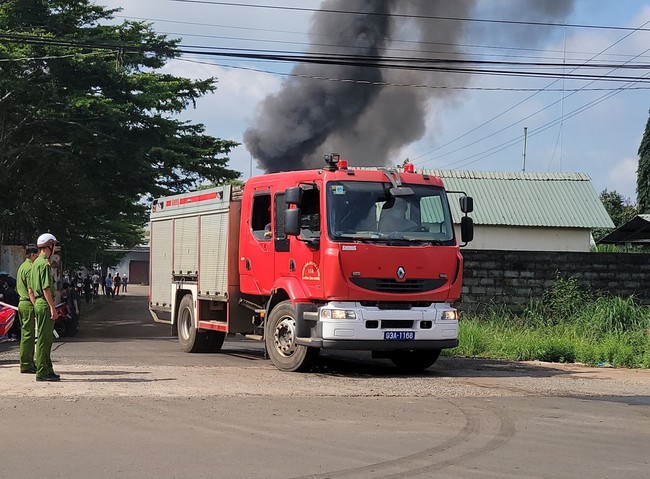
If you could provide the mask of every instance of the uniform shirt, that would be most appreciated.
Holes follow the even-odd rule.
[[[17,275],[17,280],[16,289],[20,299],[29,299],[28,289],[32,288],[31,273],[33,263],[28,257],[21,265],[18,270]]]
[[[42,298],[44,290],[52,287],[53,283],[49,262],[44,253],[41,253],[36,260],[35,259],[32,266],[31,277],[32,288],[36,298]]]

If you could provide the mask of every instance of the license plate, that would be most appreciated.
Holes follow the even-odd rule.
[[[415,331],[384,331],[384,340],[415,340]]]

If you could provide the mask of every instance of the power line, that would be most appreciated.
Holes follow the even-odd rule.
[[[650,28],[638,29],[630,27],[588,24],[577,24],[545,22],[493,19],[484,19],[465,17],[454,17],[434,15],[424,15],[389,13],[367,12],[362,11],[344,10],[317,8],[295,7],[271,5],[246,4],[235,2],[229,2],[210,0],[169,0],[173,2],[199,4],[252,8],[259,9],[269,9],[287,11],[314,12],[337,14],[349,14],[403,18],[425,19],[466,22],[507,24],[511,25],[578,28],[632,31],[650,31]]]
[[[268,74],[276,76],[290,77],[315,80],[357,84],[365,86],[420,88],[446,90],[487,91],[520,92],[546,92],[550,93],[557,92],[601,91],[634,90],[649,90],[650,86],[642,86],[626,88],[620,87],[614,87],[608,88],[604,87],[568,89],[530,88],[506,87],[489,87],[437,85],[409,83],[403,83],[345,78],[339,78],[324,76],[291,73],[277,72],[256,68],[233,65],[228,65],[186,58],[179,58],[174,60],[225,68]]]
[[[530,47],[510,47],[506,46],[445,42],[422,41],[401,39],[388,36],[386,38],[387,42],[421,45],[430,45],[447,47],[512,51],[565,54],[562,50],[532,48]],[[145,17],[115,15],[116,18],[122,18],[126,20],[133,20],[151,22],[169,23],[183,25],[212,27],[273,33],[282,33],[294,35],[307,35],[307,32],[256,28],[236,25],[230,25],[196,22]],[[282,43],[300,45],[333,46],[344,48],[359,48],[354,46],[284,41],[279,40],[257,39],[227,36],[205,35],[177,32],[159,32],[167,35],[213,38],[237,41],[256,41],[272,43]],[[565,53],[573,55],[592,55],[592,52],[583,52],[569,51]],[[330,34],[316,33],[309,34],[331,38]],[[408,51],[408,49],[388,48],[385,50]],[[479,54],[465,51],[456,53],[468,55]],[[610,54],[614,57],[624,57],[629,55],[619,54]],[[425,53],[436,53],[419,49],[418,52]],[[443,52],[449,54],[455,52]]]
[[[433,152],[443,148],[470,134],[488,124],[529,100],[538,94],[540,92],[536,92],[507,109],[499,114],[484,122],[480,125],[429,152],[415,159],[418,159],[428,155]],[[621,38],[593,56],[590,60],[594,59],[623,41],[650,23],[650,20],[644,23],[633,32],[628,33]],[[558,102],[555,102],[539,110],[533,114],[517,122],[511,124],[497,132],[498,133],[514,126],[536,114],[549,108]],[[449,154],[458,151],[485,139],[492,135],[488,136],[446,154]],[[647,50],[633,57],[627,61],[631,61],[645,54]],[[580,88],[579,92],[595,82],[595,80]],[[559,81],[561,79],[556,79],[546,87],[550,87]],[[576,92],[572,92],[570,96]],[[432,159],[424,161],[431,161]]]
[[[594,100],[593,100],[582,106],[575,109],[559,118],[546,123],[539,128],[531,132],[529,128],[528,139],[542,133],[562,122],[571,118],[595,106],[628,89],[625,86],[621,89],[607,93]],[[441,167],[441,170],[453,165],[462,165],[464,167],[468,166],[507,149],[519,143],[521,137],[516,137],[510,140],[482,152],[478,153]],[[478,158],[472,161],[468,162],[465,161],[474,158]],[[643,76],[648,77],[650,72]]]
[[[500,69],[495,67],[535,68],[563,68],[562,64],[543,62],[527,62],[485,61],[454,59],[427,59],[412,57],[390,57],[355,55],[299,53],[294,52],[247,49],[217,49],[201,46],[186,46],[172,49],[178,53],[252,60],[260,60],[321,65],[358,67],[447,73],[542,78],[570,78],[580,80],[589,80],[593,79],[620,82],[637,81],[647,81],[639,77],[618,75],[602,75],[582,73],[560,73],[549,71],[532,71],[512,69]],[[49,45],[108,50],[121,49],[128,53],[140,53],[155,52],[161,50],[150,46],[131,45],[112,43],[84,42],[56,39],[50,37],[30,36],[11,34],[0,34],[0,41],[28,44]],[[583,65],[575,64],[574,68],[626,68],[642,70],[650,69],[649,64],[593,64]],[[476,68],[482,65],[494,67],[492,68]]]
[[[109,53],[105,52],[93,52],[91,53],[76,53],[64,55],[55,55],[36,57],[5,58],[1,59],[0,58],[0,62],[20,62],[42,60],[62,59],[67,58],[72,58],[89,56],[106,55]]]

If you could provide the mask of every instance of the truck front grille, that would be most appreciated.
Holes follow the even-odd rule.
[[[405,294],[419,293],[434,290],[443,286],[447,281],[447,279],[409,279],[402,281],[398,281],[392,278],[369,278],[351,277],[350,281],[357,286],[369,290],[386,293]]]

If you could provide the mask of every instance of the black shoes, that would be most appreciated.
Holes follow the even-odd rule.
[[[20,372],[24,374],[34,374],[36,373],[36,369],[34,368],[30,368],[26,370],[21,370]]]
[[[60,376],[56,374],[53,374],[48,376],[42,377],[36,377],[36,381],[46,381],[51,382],[60,381]]]

